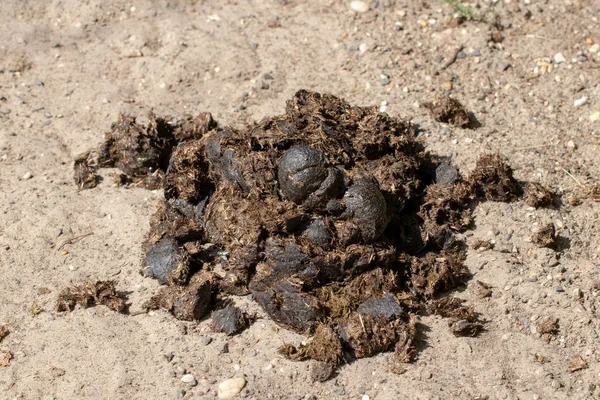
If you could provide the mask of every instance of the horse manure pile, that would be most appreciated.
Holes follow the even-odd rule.
[[[454,235],[470,227],[472,203],[484,200],[515,201],[522,192],[510,169],[498,155],[483,155],[467,178],[447,161],[439,161],[425,151],[409,123],[378,112],[376,107],[356,107],[335,96],[300,90],[286,104],[286,113],[240,129],[219,126],[207,113],[179,120],[151,115],[146,127],[131,117],[121,115],[98,150],[80,156],[75,163],[75,181],[80,188],[90,188],[98,184],[97,168],[119,167],[118,185],[164,189],[164,199],[150,221],[150,229],[143,247],[143,274],[164,284],[164,288],[143,306],[148,309],[163,308],[182,320],[201,320],[211,313],[215,329],[230,335],[241,331],[252,321],[243,311],[226,305],[228,295],[251,295],[275,322],[290,329],[313,337],[306,345],[285,345],[278,351],[293,360],[317,360],[313,373],[316,380],[326,380],[340,363],[393,350],[391,370],[401,373],[414,356],[417,317],[429,312],[449,319],[450,331],[459,336],[475,336],[484,328],[471,307],[456,298],[441,296],[464,283],[470,275],[463,264],[465,247]],[[532,186],[527,195],[538,203],[547,203],[547,198]]]

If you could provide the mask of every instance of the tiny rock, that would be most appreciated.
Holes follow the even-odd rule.
[[[600,50],[600,44],[594,44],[589,48],[589,52],[592,53],[598,53]]]
[[[589,118],[591,122],[595,122],[599,120],[600,120],[600,110],[599,112],[595,112],[589,116]]]
[[[359,45],[359,49],[360,53],[365,53],[368,49],[368,48],[367,44],[363,43]]]
[[[566,62],[567,61],[563,54],[559,52],[560,53],[556,53],[553,58],[556,65],[557,64],[561,64]]]
[[[246,383],[245,379],[241,378],[233,378],[224,381],[219,384],[218,389],[218,398],[225,400],[234,398],[237,394],[241,392],[244,387],[245,387]]]
[[[28,172],[24,174],[22,178],[24,180],[28,180],[32,178],[33,176],[34,175],[30,172]]]
[[[361,13],[367,12],[369,10],[369,6],[366,2],[362,1],[352,1],[350,4],[351,9],[356,12]]]
[[[452,90],[453,86],[453,85],[452,81],[446,81],[441,84],[442,88],[448,90]]]
[[[498,67],[499,72],[503,72],[507,70],[511,65],[507,63],[503,62],[501,62],[497,64],[497,69]]]
[[[192,374],[186,374],[182,376],[181,381],[192,386],[196,386],[197,382]]]
[[[574,102],[574,106],[577,107],[579,107],[587,103],[587,99],[588,100],[586,96],[584,96],[580,98],[575,100]]]

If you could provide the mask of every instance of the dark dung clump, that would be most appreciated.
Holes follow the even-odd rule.
[[[124,299],[117,293],[114,281],[98,281],[96,282],[88,281],[81,284],[65,288],[58,295],[56,306],[57,311],[73,311],[77,305],[87,308],[98,305],[104,305],[114,311],[123,312],[127,312],[127,306]]]
[[[340,363],[386,351],[392,352],[390,369],[401,374],[414,356],[418,316],[428,311],[449,319],[453,334],[474,336],[484,328],[469,305],[442,295],[464,284],[470,275],[464,264],[465,246],[454,235],[470,227],[472,206],[480,200],[514,201],[522,194],[511,168],[496,153],[480,156],[475,169],[466,178],[447,160],[439,164],[415,137],[411,123],[380,113],[376,107],[358,107],[332,95],[300,90],[286,104],[285,113],[238,129],[218,125],[208,113],[176,119],[151,115],[146,126],[129,116],[120,116],[96,153],[98,164],[89,163],[89,155],[76,161],[75,179],[80,188],[92,187],[96,182],[93,173],[100,167],[116,167],[122,171],[118,182],[154,189],[163,188],[165,197],[150,220],[150,228],[143,246],[143,274],[156,279],[165,286],[143,306],[147,309],[163,308],[181,320],[198,320],[207,316],[216,305],[227,304],[227,296],[251,294],[273,320],[286,328],[312,336],[306,345],[285,344],[279,351],[293,360],[315,360],[313,378],[318,381],[329,379]],[[230,336],[242,330],[249,322],[245,314],[231,305],[211,313],[214,328]],[[449,99],[431,110],[441,120],[464,127],[468,122],[468,114],[457,101]]]

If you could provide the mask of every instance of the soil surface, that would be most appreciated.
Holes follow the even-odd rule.
[[[600,10],[594,1],[564,0],[477,2],[467,9],[436,1],[380,0],[367,3],[368,11],[355,12],[348,1],[271,0],[242,2],[230,1],[42,1],[6,0],[0,3],[0,164],[0,391],[6,399],[134,398],[215,399],[220,383],[234,377],[246,381],[238,397],[253,399],[507,399],[591,399],[600,397],[600,220],[600,137],[600,70]],[[179,116],[210,112],[220,124],[240,128],[266,117],[285,113],[285,102],[301,89],[333,94],[353,105],[372,106],[414,124],[417,139],[434,156],[445,157],[465,175],[474,170],[481,153],[500,153],[512,168],[517,181],[540,184],[525,189],[525,197],[509,203],[488,201],[475,206],[470,229],[458,235],[468,246],[465,263],[473,277],[449,295],[467,302],[455,301],[453,307],[470,306],[486,329],[476,337],[454,334],[468,329],[433,313],[449,304],[437,303],[416,322],[416,356],[400,375],[389,370],[391,352],[330,368],[328,364],[287,360],[276,350],[285,344],[299,345],[307,336],[279,327],[249,296],[235,297],[232,302],[251,318],[249,327],[236,336],[207,318],[199,322],[181,321],[162,309],[146,313],[142,306],[160,291],[160,282],[140,274],[151,218],[164,198],[163,189],[148,189],[154,182],[127,181],[116,168],[99,169],[101,179],[82,174],[81,182],[97,187],[81,191],[73,182],[74,159],[100,145],[121,113],[137,117],[145,125],[149,114]],[[436,113],[433,108],[449,96],[447,113]],[[451,179],[457,171],[443,170],[443,179]],[[62,292],[65,303],[59,312],[56,300]],[[550,201],[543,190],[548,187],[557,195]],[[178,197],[187,196],[173,184]]]

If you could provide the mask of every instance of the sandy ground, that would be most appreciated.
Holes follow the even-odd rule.
[[[475,12],[499,19],[504,39],[500,44],[490,42],[491,23],[470,21],[458,26],[449,6],[437,1],[378,0],[367,13],[352,13],[348,1],[252,0],[248,1],[140,0],[2,0],[0,6],[0,320],[11,332],[0,344],[0,350],[14,355],[9,366],[0,367],[0,399],[215,399],[218,382],[231,377],[244,377],[248,382],[240,397],[252,399],[392,399],[591,399],[600,397],[600,249],[599,204],[586,195],[600,175],[600,122],[593,117],[600,109],[600,46],[600,2],[563,0],[498,1],[491,12],[484,1]],[[161,192],[114,187],[108,170],[104,182],[94,190],[78,191],[74,184],[72,164],[75,155],[98,144],[120,111],[143,117],[151,110],[171,115],[209,111],[223,124],[238,124],[283,112],[285,100],[301,88],[333,93],[359,105],[388,103],[387,113],[418,123],[422,140],[433,153],[452,156],[455,164],[469,172],[480,152],[500,152],[508,159],[520,180],[542,182],[559,192],[563,205],[558,209],[534,210],[522,202],[507,204],[484,203],[475,210],[475,228],[464,236],[469,244],[478,239],[494,239],[494,250],[469,250],[467,263],[474,277],[456,296],[467,299],[488,323],[486,332],[478,338],[456,338],[448,331],[447,322],[438,317],[421,318],[422,343],[415,361],[402,376],[389,373],[385,354],[343,366],[336,378],[319,385],[310,380],[310,364],[287,361],[275,352],[282,343],[303,339],[262,317],[241,335],[231,338],[212,332],[208,321],[186,324],[163,312],[125,316],[100,307],[57,313],[54,309],[59,289],[84,280],[113,279],[128,296],[133,312],[158,289],[156,282],[139,274],[142,241]],[[471,110],[483,126],[474,130],[446,127],[434,121],[419,103],[449,89],[451,93]],[[529,241],[533,230],[553,221],[563,241],[559,251],[538,248]],[[559,319],[559,332],[547,343],[536,328],[546,317]],[[474,293],[476,279],[494,286],[493,297],[481,301]],[[579,355],[588,367],[572,373],[568,361]],[[459,44],[465,47],[454,64],[443,66]],[[185,372],[193,374],[199,385],[191,387],[180,380]],[[58,249],[64,241],[92,231],[92,235]],[[238,299],[246,309],[264,314],[248,299]],[[583,97],[588,101],[575,108],[574,101]]]

